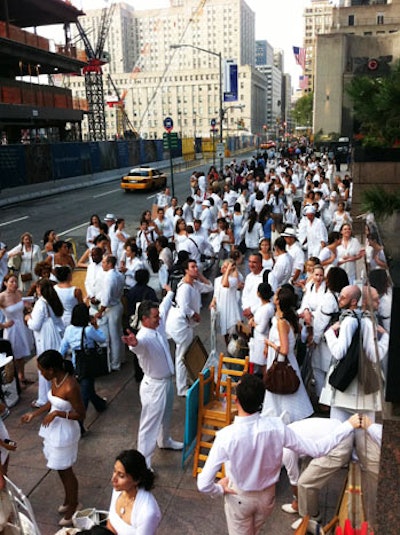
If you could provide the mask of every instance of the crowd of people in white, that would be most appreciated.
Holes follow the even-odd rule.
[[[3,287],[0,297],[0,328],[11,343],[21,389],[30,383],[24,372],[25,359],[53,349],[65,356],[81,349],[83,329],[90,348],[99,343],[108,344],[111,370],[119,370],[126,359],[127,346],[137,355],[136,376],[141,385],[142,412],[137,446],[150,470],[154,447],[181,449],[183,444],[170,438],[169,431],[175,375],[177,395],[184,397],[190,385],[184,359],[201,317],[202,293],[211,295],[210,307],[216,312],[220,344],[227,344],[239,321],[246,322],[251,330],[249,353],[252,373],[263,376],[279,353],[286,356],[300,378],[300,386],[294,394],[284,395],[265,391],[262,416],[283,416],[286,423],[299,422],[297,432],[302,433],[301,422],[316,412],[330,414],[332,419],[343,421],[360,410],[371,424],[382,407],[379,392],[366,393],[357,379],[342,393],[328,385],[331,366],[344,357],[357,326],[361,320],[362,344],[369,360],[379,363],[383,386],[390,328],[391,284],[383,248],[375,229],[368,226],[361,242],[353,235],[351,210],[352,184],[350,175],[334,174],[334,167],[326,156],[305,155],[294,159],[272,158],[260,153],[249,161],[231,162],[220,175],[213,166],[208,173],[194,172],[190,178],[190,193],[185,200],[170,196],[168,187],[158,195],[156,205],[142,214],[136,236],[127,234],[124,220],[108,212],[103,219],[93,214],[86,235],[87,251],[76,260],[68,242],[58,239],[55,230],[46,231],[41,248],[27,231],[16,246],[8,250],[0,243],[0,274]],[[48,391],[57,396],[59,374],[44,373],[44,365],[39,367],[38,395],[31,405],[40,412],[48,403]],[[93,377],[79,385],[85,409],[90,400],[98,411],[106,410],[106,402],[95,393]],[[310,384],[303,384],[300,368],[302,347],[312,363],[313,398],[310,394]],[[69,524],[78,497],[71,498],[62,476],[66,492],[64,526]],[[75,267],[87,269],[84,289],[72,284]],[[300,499],[300,514],[317,516],[316,506]],[[293,503],[286,506],[287,512],[298,512],[297,476],[290,479],[296,489]],[[167,337],[175,341],[175,360],[170,353]],[[81,407],[75,411],[84,433]],[[129,317],[136,316],[136,329],[130,329]],[[73,408],[59,411],[68,420]],[[50,467],[63,471],[66,467],[56,464]]]

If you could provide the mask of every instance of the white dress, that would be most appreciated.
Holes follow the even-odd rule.
[[[272,319],[274,315],[275,311],[273,304],[269,302],[260,306],[254,313],[254,319],[256,326],[253,332],[253,336],[249,342],[249,361],[262,366],[266,364],[266,358],[264,354],[265,345],[265,341],[268,337]]]
[[[75,295],[76,286],[66,287],[60,287],[57,285],[55,285],[54,288],[57,293],[62,304],[64,308],[64,311],[62,316],[62,320],[65,328],[71,323],[71,319],[73,308],[79,303]]]
[[[151,492],[147,491],[142,488],[139,488],[132,508],[130,524],[126,523],[117,513],[116,509],[116,505],[120,492],[113,490],[109,513],[109,521],[117,535],[155,535],[161,519],[161,512],[156,500]]]
[[[294,350],[296,338],[293,329],[289,329],[289,344],[288,359],[300,379],[300,385],[297,391],[293,394],[288,394],[284,395],[272,393],[267,390],[265,392],[262,414],[272,416],[280,416],[284,411],[288,412],[291,422],[305,418],[311,415],[314,411],[311,403],[303,383]],[[280,342],[279,334],[277,326],[277,320],[274,316],[268,339],[279,346]],[[275,350],[269,346],[267,361],[267,369],[269,369],[273,362],[275,357]]]
[[[216,300],[216,307],[219,317],[219,328],[220,334],[224,335],[228,333],[236,324],[241,319],[241,315],[237,298],[238,278],[234,277],[229,277],[229,287],[222,287],[222,276],[215,278],[214,285],[214,296]]]
[[[351,257],[357,255],[360,251],[361,245],[358,239],[352,236],[349,241],[346,243],[342,240],[341,244],[337,248],[337,255],[338,261],[346,257]],[[349,261],[344,263],[340,264],[340,267],[344,269],[347,273],[350,285],[354,283],[357,277],[356,266],[357,268],[357,261]]]
[[[8,328],[4,329],[4,339],[9,340],[11,344],[14,358],[17,359],[31,356],[33,345],[32,336],[24,321],[23,311],[24,305],[22,300],[3,309],[5,317],[5,321],[14,321],[14,325]]]
[[[43,446],[43,451],[47,461],[47,467],[56,470],[64,470],[71,467],[76,461],[80,436],[80,429],[78,421],[57,417],[46,427],[41,425],[38,435],[44,439]],[[48,398],[51,404],[51,412],[58,410],[61,411],[72,411],[72,404],[68,401],[53,395],[50,389],[48,394]]]

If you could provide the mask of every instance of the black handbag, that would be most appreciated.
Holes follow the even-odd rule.
[[[85,328],[82,329],[81,345],[81,349],[75,351],[75,372],[78,379],[79,380],[86,378],[96,378],[105,375],[109,373],[108,351],[107,347],[100,346],[95,342],[93,348],[85,347],[84,340],[84,336]]]
[[[356,331],[353,336],[351,343],[347,350],[346,355],[336,364],[334,369],[329,377],[329,384],[334,388],[343,392],[345,391],[358,374],[360,350],[360,321],[357,317],[358,325]]]
[[[273,393],[280,394],[292,394],[296,392],[300,385],[300,380],[291,364],[290,364],[287,356],[280,354],[277,350],[274,361],[269,369],[264,372],[263,382],[266,389],[267,390]],[[285,357],[281,362],[279,357]]]

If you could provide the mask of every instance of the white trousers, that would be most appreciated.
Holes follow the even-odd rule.
[[[174,393],[172,377],[160,380],[151,378],[145,375],[141,381],[140,390],[140,396],[142,407],[139,426],[137,447],[146,459],[147,466],[151,469],[151,458],[157,443],[159,447],[167,446],[170,436],[170,425],[173,403],[173,397]]]
[[[122,302],[116,305],[108,308],[99,322],[99,326],[106,336],[109,344],[110,352],[110,361],[111,369],[117,370],[120,368],[125,352],[125,348],[121,338],[123,335],[122,323],[123,307]]]
[[[275,504],[275,484],[263,490],[248,492],[237,490],[237,494],[225,494],[224,501],[225,512],[228,528],[229,535],[257,535],[260,531],[268,516],[271,514]]]
[[[188,378],[187,369],[185,365],[184,358],[186,352],[194,338],[194,333],[193,328],[188,325],[184,332],[181,331],[178,335],[173,338],[176,344],[175,355],[175,364],[176,382],[177,392],[178,396],[184,396],[186,392],[187,388]]]

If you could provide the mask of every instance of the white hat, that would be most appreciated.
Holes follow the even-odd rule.
[[[311,205],[306,205],[304,209],[304,215],[311,214],[315,214],[315,208]]]
[[[115,221],[117,219],[115,215],[111,213],[109,213],[104,217],[104,221]]]
[[[7,354],[5,353],[0,353],[0,368],[4,367],[5,366],[13,360],[13,356],[7,356]]]
[[[296,239],[297,239],[296,231],[295,228],[291,227],[287,227],[281,234],[282,237],[292,237]]]
[[[202,206],[206,206],[210,207],[211,205],[209,200],[203,200],[202,205]]]

